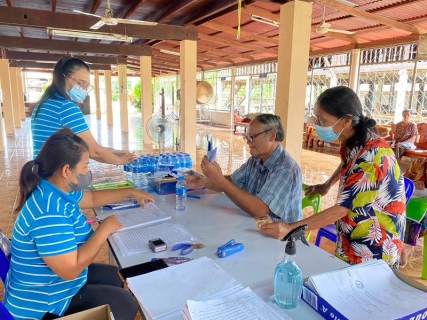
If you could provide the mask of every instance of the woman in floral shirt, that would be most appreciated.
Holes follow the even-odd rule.
[[[317,118],[316,132],[326,143],[338,139],[342,142],[341,153],[341,164],[332,176],[324,184],[308,187],[308,194],[326,194],[334,183],[339,180],[339,186],[338,199],[336,205],[308,218],[292,224],[278,223],[265,224],[262,228],[263,233],[282,240],[292,229],[301,225],[308,224],[308,230],[318,229],[335,222],[337,229],[337,239],[336,256],[350,264],[355,264],[374,259],[381,259],[388,263],[391,267],[397,269],[399,265],[406,216],[404,180],[393,151],[387,142],[374,133],[375,121],[364,116],[362,112],[362,107],[359,99],[354,91],[346,87],[335,87],[327,90],[319,96],[315,108],[315,114]]]

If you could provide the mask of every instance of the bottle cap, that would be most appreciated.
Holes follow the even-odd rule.
[[[179,176],[178,179],[178,181],[185,181],[185,180],[184,176]]]

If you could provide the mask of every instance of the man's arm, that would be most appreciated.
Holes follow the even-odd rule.
[[[262,217],[268,215],[270,211],[269,207],[259,198],[241,189],[232,182],[230,176],[225,176],[224,179],[219,181],[217,187],[223,191],[230,199],[234,203],[243,210],[249,213],[254,217]]]

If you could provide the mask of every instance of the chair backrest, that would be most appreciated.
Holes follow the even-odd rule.
[[[0,231],[0,278],[2,279],[3,283],[5,283],[6,277],[10,267],[10,240],[3,234],[1,230]]]
[[[404,177],[405,192],[406,196],[406,203],[408,203],[413,194],[415,186],[413,181],[412,181],[408,178]]]
[[[0,319],[5,320],[14,320],[14,318],[12,316],[1,301],[0,302]]]

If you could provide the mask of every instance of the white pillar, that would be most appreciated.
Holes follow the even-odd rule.
[[[96,109],[96,116],[99,121],[101,118],[101,111],[100,96],[99,75],[99,71],[97,70],[94,71],[95,85],[95,91]]]
[[[10,67],[9,71],[10,77],[11,90],[13,105],[13,116],[14,124],[15,128],[21,128],[20,110],[19,103],[18,81],[17,74],[17,68],[15,67]]]
[[[181,99],[180,122],[180,141],[181,151],[189,153],[195,164],[196,161],[196,93],[197,51],[197,41],[189,40],[184,40],[180,42],[180,64],[181,86]]]
[[[304,116],[309,54],[310,48],[311,21],[312,7],[312,3],[298,1],[293,1],[282,5],[280,12],[279,43],[277,83],[275,113],[281,117],[285,133],[285,139],[283,145],[287,151],[295,160],[299,164],[301,163]]]
[[[20,109],[19,107],[21,117],[21,121],[25,121],[26,119],[25,107],[24,94],[22,72],[22,68],[17,68],[17,73],[18,87],[19,99],[19,103]]]
[[[402,120],[402,113],[405,108],[405,103],[406,91],[411,87],[408,83],[408,74],[406,69],[401,69],[399,72],[399,81],[396,85],[397,94],[395,112],[394,119],[394,123],[396,123]]]

